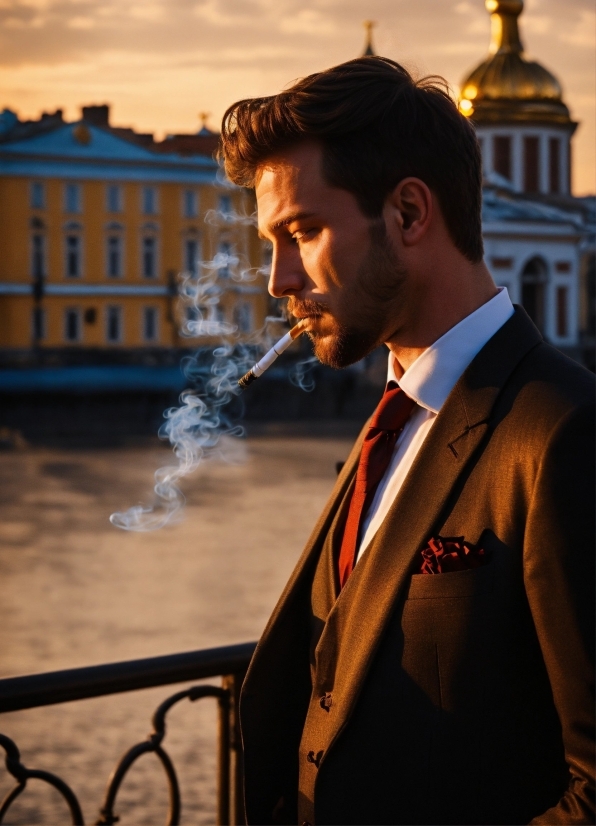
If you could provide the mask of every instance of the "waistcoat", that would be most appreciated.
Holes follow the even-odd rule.
[[[319,765],[324,753],[324,746],[329,742],[329,726],[332,719],[334,678],[333,667],[329,668],[329,661],[334,662],[332,653],[338,641],[325,634],[327,619],[334,607],[339,595],[338,558],[354,485],[353,480],[338,508],[334,519],[325,539],[313,578],[311,592],[311,628],[310,651],[311,680],[313,689],[304,727],[299,753],[298,823],[314,824],[314,788]],[[326,655],[324,673],[320,666],[320,653],[324,648]],[[349,598],[349,594],[343,594],[341,599]],[[356,577],[356,569],[351,576]]]

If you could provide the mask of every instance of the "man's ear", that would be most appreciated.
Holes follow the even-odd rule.
[[[413,246],[421,240],[428,230],[433,218],[433,199],[429,187],[420,179],[413,177],[409,177],[402,180],[389,195],[386,202],[393,228],[399,232],[404,246]]]

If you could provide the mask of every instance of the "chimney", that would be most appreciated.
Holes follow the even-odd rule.
[[[99,127],[109,127],[109,111],[110,107],[107,103],[102,105],[91,105],[82,107],[82,117],[86,122]]]

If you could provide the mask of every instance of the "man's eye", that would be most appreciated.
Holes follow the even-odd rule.
[[[310,229],[306,230],[302,230],[296,231],[292,234],[292,238],[295,242],[299,242],[307,240],[315,233],[314,229]]]

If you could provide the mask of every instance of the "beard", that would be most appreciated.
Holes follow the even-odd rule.
[[[320,331],[307,333],[313,344],[314,354],[321,363],[339,369],[358,362],[385,341],[389,331],[393,332],[391,322],[401,287],[407,276],[407,272],[387,237],[384,221],[379,219],[371,223],[370,234],[370,245],[364,259],[360,265],[353,285],[344,288],[339,295],[337,310],[333,314],[329,305],[311,300],[300,300],[292,296],[288,299],[287,312],[300,318],[306,316],[319,320]]]

